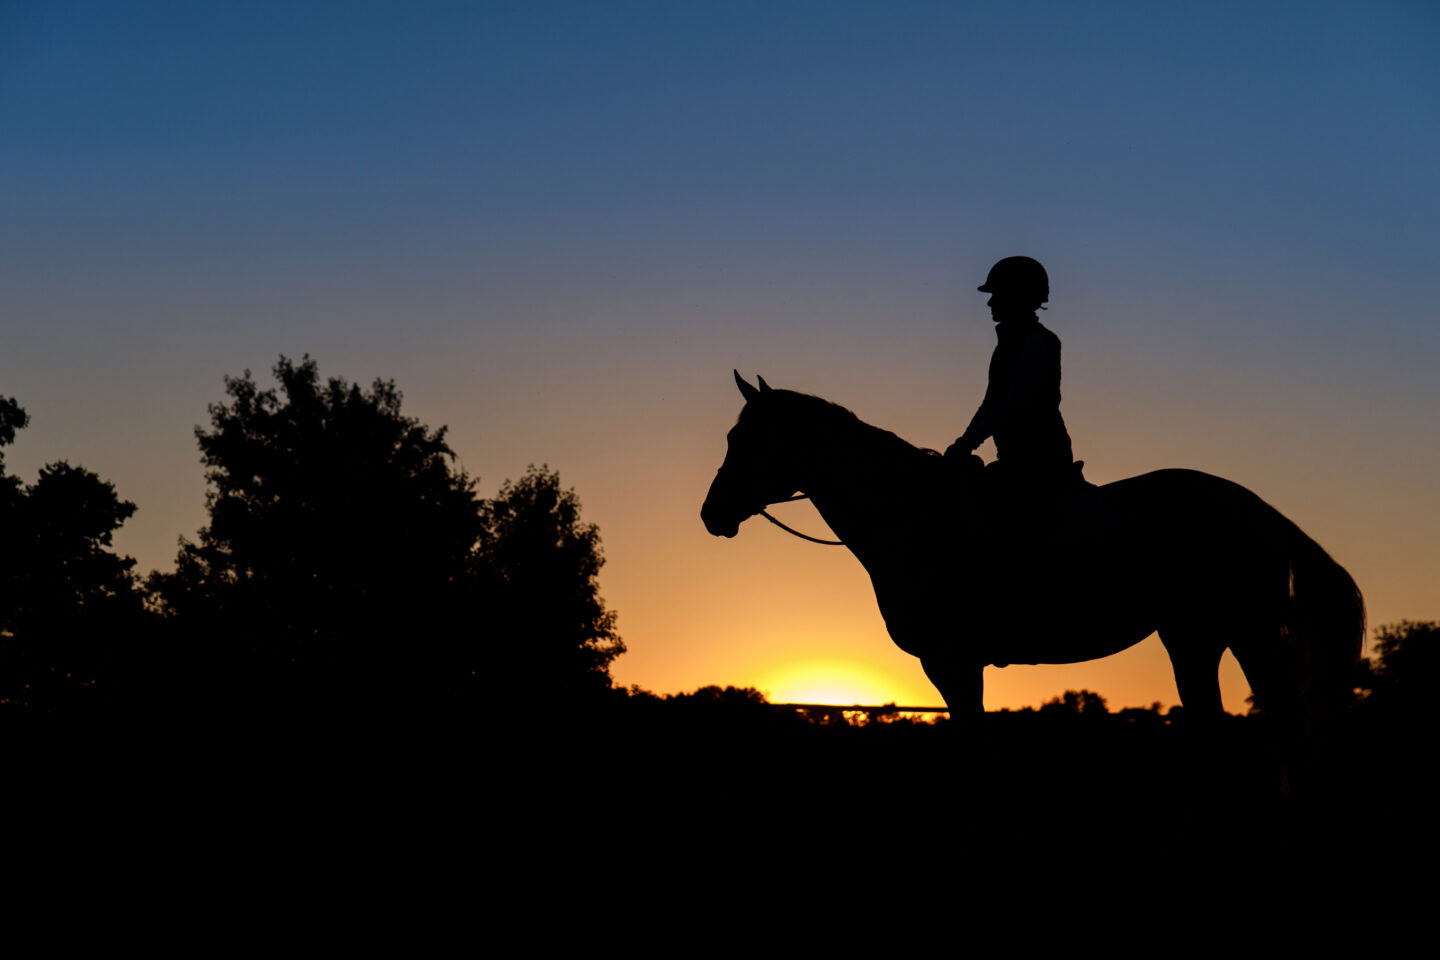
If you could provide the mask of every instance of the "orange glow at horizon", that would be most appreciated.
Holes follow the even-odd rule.
[[[865,663],[827,658],[788,662],[761,675],[757,685],[771,702],[827,704],[841,706],[886,704],[935,706],[941,703],[938,693],[917,699],[917,694],[909,689],[909,685],[887,676]]]

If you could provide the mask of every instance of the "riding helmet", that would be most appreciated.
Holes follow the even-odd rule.
[[[984,284],[976,288],[983,293],[1003,292],[1044,303],[1048,301],[1049,291],[1048,276],[1044,268],[1038,261],[1026,256],[1011,256],[996,262],[991,268]]]

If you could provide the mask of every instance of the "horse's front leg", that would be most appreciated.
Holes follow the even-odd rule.
[[[910,575],[875,581],[877,599],[890,636],[901,649],[919,657],[926,674],[944,699],[952,719],[974,728],[983,714],[983,665],[961,656],[954,649],[956,642],[949,632],[951,621],[950,610],[936,610],[930,600],[941,595],[937,589],[927,589],[922,570]]]
[[[955,657],[942,654],[931,654],[920,657],[927,676],[939,691],[949,709],[951,719],[960,723],[967,728],[976,726],[984,711],[983,702],[983,683],[984,665],[963,661]]]

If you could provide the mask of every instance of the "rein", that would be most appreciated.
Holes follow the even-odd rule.
[[[793,535],[807,541],[822,545],[844,545],[843,541],[837,540],[823,540],[802,533],[786,525],[769,514],[767,510],[761,509],[759,513],[773,524]],[[791,502],[808,499],[808,495],[801,494],[777,501],[773,503]]]

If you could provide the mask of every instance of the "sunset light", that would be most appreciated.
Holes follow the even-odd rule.
[[[772,702],[827,704],[847,706],[855,704],[876,705],[890,703],[909,705],[932,705],[930,701],[940,702],[937,695],[930,695],[924,704],[909,704],[920,694],[907,690],[906,686],[873,670],[865,664],[840,660],[817,659],[789,663],[762,677],[758,685]]]

